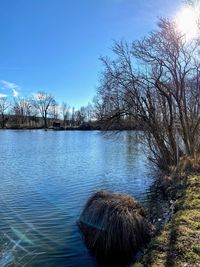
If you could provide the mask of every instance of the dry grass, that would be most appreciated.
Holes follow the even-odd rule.
[[[132,265],[132,267],[196,267],[200,266],[200,176],[196,175],[190,175],[187,179],[185,189],[182,189],[181,196],[177,199],[175,207],[175,213],[169,223],[165,225],[164,229],[162,231],[159,235],[152,239],[150,243],[149,248],[143,257],[140,261]]]
[[[193,157],[185,156],[181,157],[178,165],[178,168],[179,172],[184,173],[199,173],[200,171],[200,155],[197,155]]]
[[[151,233],[151,226],[145,218],[145,214],[144,210],[136,200],[127,195],[120,194],[103,191],[99,191],[92,196],[88,201],[80,217],[79,225],[84,237],[86,245],[97,258],[104,262],[104,266],[106,266],[105,262],[109,262],[109,266],[111,266],[113,261],[114,266],[117,266],[115,262],[125,261],[129,261],[138,250],[140,248],[150,239]]]

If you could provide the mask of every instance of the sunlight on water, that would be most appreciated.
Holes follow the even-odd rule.
[[[114,135],[104,135],[99,131],[86,132],[71,131],[67,132],[39,131],[6,131],[0,131],[0,149],[1,153],[0,162],[1,169],[0,198],[0,266],[7,266],[14,267],[21,266],[64,267],[83,266],[92,267],[96,266],[95,260],[90,255],[84,245],[76,223],[82,210],[84,204],[92,193],[99,189],[128,193],[134,196],[145,204],[149,188],[154,179],[149,173],[145,155],[138,142],[138,132],[124,132],[118,136]]]

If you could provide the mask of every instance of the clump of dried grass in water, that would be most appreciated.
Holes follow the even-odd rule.
[[[146,219],[144,210],[138,202],[133,198],[127,195],[116,193],[112,193],[105,191],[100,191],[93,194],[86,204],[79,220],[79,226],[84,236],[85,243],[92,253],[96,257],[98,261],[102,262],[105,267],[107,262],[109,266],[117,266],[122,264],[120,263],[128,262],[132,260],[135,253],[149,241],[152,233],[152,228]]]

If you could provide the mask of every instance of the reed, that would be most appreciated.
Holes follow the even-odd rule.
[[[105,262],[109,262],[109,266],[112,266],[110,262],[113,262],[116,267],[116,262],[121,263],[121,262],[130,261],[138,250],[146,244],[149,240],[153,229],[146,219],[144,210],[138,202],[133,198],[131,196],[117,193],[112,193],[105,191],[98,191],[90,197],[85,206],[79,220],[79,225],[84,237],[85,243],[92,253],[99,261],[104,262],[104,266],[106,266]]]

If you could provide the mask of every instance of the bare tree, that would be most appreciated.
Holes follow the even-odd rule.
[[[27,97],[17,97],[19,98],[15,98],[12,107],[12,112],[15,116],[15,123],[21,125],[29,123],[30,125],[30,119],[31,115],[33,115],[34,111],[33,113],[34,108],[32,104],[32,101]]]
[[[34,96],[33,103],[33,104],[38,111],[42,118],[43,118],[44,123],[44,127],[46,130],[48,126],[47,122],[47,119],[49,115],[52,111],[54,107],[56,104],[56,102],[53,96],[52,95],[42,91],[40,91]]]
[[[58,120],[59,119],[60,111],[59,106],[57,102],[55,102],[54,105],[53,104],[49,111],[49,117],[53,118],[54,120]]]
[[[10,106],[11,105],[7,98],[8,97],[0,97],[0,107],[1,123],[1,127],[4,128],[5,126],[5,114],[8,109]]]
[[[87,103],[89,104],[85,107],[85,119],[87,122],[91,122],[94,118],[94,109],[91,103]]]
[[[70,118],[70,107],[66,102],[62,102],[61,109],[61,111],[64,123],[64,127],[66,127],[66,125]]]
[[[72,107],[72,111],[71,120],[71,125],[74,126],[75,122],[75,107]]]
[[[96,101],[97,113],[98,117],[110,123],[114,122],[120,118],[124,118],[131,117],[141,125],[145,131],[146,138],[152,153],[152,159],[160,168],[167,169],[169,165],[173,165],[177,163],[177,156],[186,155],[194,156],[195,153],[200,153],[200,89],[199,85],[200,73],[200,65],[198,53],[199,49],[199,43],[193,40],[189,43],[185,40],[184,36],[177,30],[175,24],[171,21],[163,19],[159,21],[159,30],[152,33],[141,41],[134,42],[131,46],[124,42],[115,43],[113,50],[116,56],[115,61],[108,58],[101,58],[105,68],[101,80],[101,84],[98,90],[98,95]]]
[[[78,126],[79,126],[85,122],[85,115],[86,117],[85,113],[85,109],[86,108],[82,107],[80,109],[75,111],[74,113],[74,117],[75,125]]]

